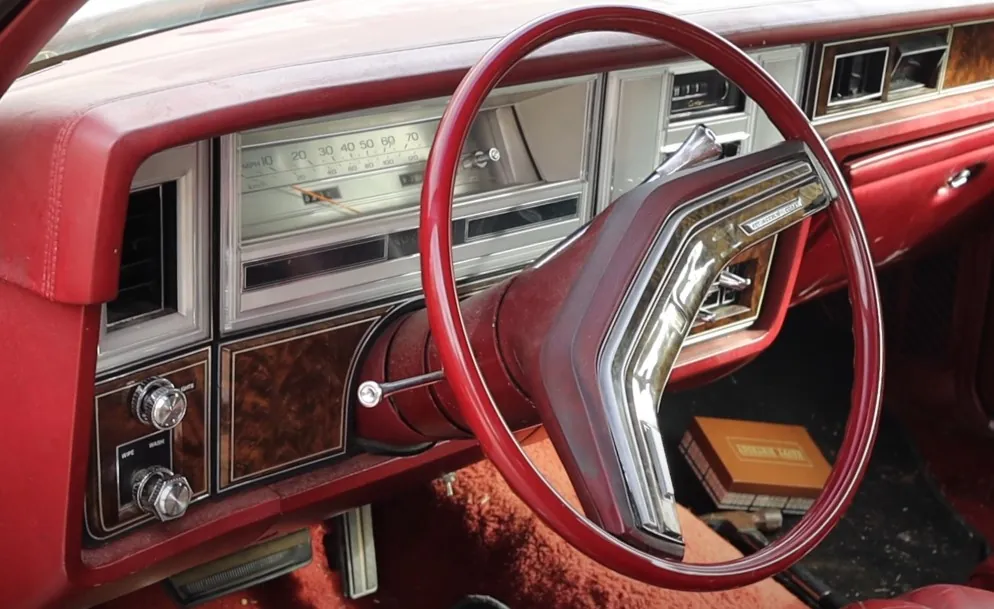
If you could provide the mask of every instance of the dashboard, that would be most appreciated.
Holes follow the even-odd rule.
[[[374,440],[405,446],[466,436],[465,426],[440,416],[425,421],[398,399],[393,400],[408,429],[399,436],[357,413],[355,363],[365,341],[420,290],[417,227],[423,172],[445,98],[277,124],[230,134],[158,153],[140,165],[129,195],[117,297],[104,305],[95,402],[95,456],[87,505],[87,533],[93,542],[104,541],[146,523],[174,518],[156,509],[151,489],[164,475],[181,487],[184,503],[193,503],[319,464],[346,458],[357,441]],[[676,61],[652,66],[507,87],[492,95],[474,123],[457,171],[453,231],[456,271],[470,291],[508,277],[581,228],[612,201],[642,182],[679,147],[694,127],[705,120],[727,157],[767,148],[782,139],[760,110],[729,81],[701,61]],[[758,318],[776,245],[771,240],[743,253],[713,287],[690,338],[696,343],[749,327]],[[801,96],[806,48],[792,45],[753,53],[798,100]],[[212,192],[218,193],[217,240],[208,229]]]
[[[479,456],[445,388],[418,389],[429,397],[397,396],[386,410],[361,407],[356,388],[366,378],[399,379],[432,373],[438,361],[390,362],[374,341],[419,304],[418,215],[424,166],[448,95],[465,69],[501,33],[554,6],[513,3],[474,11],[470,37],[458,39],[442,18],[415,33],[355,7],[335,21],[316,0],[181,28],[92,53],[21,78],[0,105],[0,153],[18,151],[0,171],[0,179],[17,186],[3,206],[17,230],[7,233],[0,270],[7,316],[19,313],[50,329],[43,344],[25,350],[12,375],[35,379],[42,364],[75,371],[73,378],[44,385],[24,403],[64,404],[43,421],[24,421],[24,435],[43,429],[63,450],[54,487],[34,493],[63,507],[49,517],[73,574],[52,592],[83,607],[198,563],[204,542],[217,542],[208,555],[223,554],[386,494],[403,477],[432,477]],[[617,198],[643,182],[702,123],[712,130],[726,158],[768,149],[782,140],[766,116],[723,75],[669,47],[617,34],[588,34],[541,49],[492,94],[473,125],[457,173],[452,230],[456,276],[465,296],[510,278],[591,221]],[[845,17],[819,2],[776,3],[776,23],[746,7],[716,1],[678,10],[736,40],[806,109],[851,179],[879,265],[898,260],[929,239],[962,223],[994,189],[987,166],[994,130],[994,11],[969,3],[943,11],[857,7]],[[740,254],[713,285],[673,374],[677,386],[700,384],[744,364],[772,342],[790,305],[840,289],[845,275],[830,232],[818,217]],[[354,33],[357,24],[380,25],[397,34],[383,47]],[[504,413],[523,439],[539,424],[532,411]],[[327,34],[292,53],[290,46],[315,27]],[[10,333],[14,345],[36,341],[29,324]],[[919,185],[894,200],[892,180]],[[427,334],[394,338],[430,344]],[[272,53],[250,53],[262,38]]]

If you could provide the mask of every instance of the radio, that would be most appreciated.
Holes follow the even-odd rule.
[[[671,120],[697,120],[721,114],[744,111],[745,97],[737,87],[715,70],[703,70],[674,75],[670,101],[669,115]]]

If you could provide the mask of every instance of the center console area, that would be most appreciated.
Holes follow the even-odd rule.
[[[431,100],[260,127],[164,151],[147,159],[136,174],[130,195],[117,299],[104,305],[95,390],[92,451],[86,498],[86,543],[94,548],[148,523],[181,519],[187,510],[251,487],[374,452],[377,438],[356,427],[357,389],[370,338],[387,328],[396,311],[419,308],[418,214],[424,166],[446,99]],[[465,294],[507,279],[592,220],[614,200],[643,181],[701,123],[714,131],[726,157],[757,152],[781,141],[764,113],[722,76],[699,61],[679,61],[642,68],[501,88],[492,96],[474,123],[458,169],[453,226],[455,271]],[[759,318],[780,245],[771,239],[748,249],[728,265],[712,288],[687,342],[701,346],[752,328]],[[796,98],[800,98],[806,62],[805,46],[758,50],[753,56]],[[468,436],[457,420],[445,418],[434,428],[399,418],[429,448],[433,442]],[[444,383],[426,391],[445,393]]]

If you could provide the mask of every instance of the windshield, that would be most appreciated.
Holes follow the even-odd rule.
[[[164,30],[261,8],[293,2],[298,0],[89,0],[66,24],[33,60],[29,71],[90,51],[130,39]]]

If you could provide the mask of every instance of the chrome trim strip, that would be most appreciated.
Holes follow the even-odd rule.
[[[102,307],[97,369],[98,375],[121,369],[130,364],[198,343],[212,337],[211,315],[210,262],[211,223],[210,214],[210,144],[206,140],[160,152],[146,160],[138,170],[132,184],[132,190],[139,190],[172,181],[176,181],[177,211],[177,312],[109,329],[106,320],[106,304]]]
[[[598,356],[598,384],[604,400],[612,442],[618,456],[638,528],[660,541],[658,549],[682,556],[682,538],[675,510],[674,490],[670,480],[658,426],[657,405],[683,343],[689,333],[706,292],[724,266],[741,251],[781,231],[826,206],[829,200],[819,174],[810,161],[787,163],[698,200],[683,205],[666,220],[651,247],[620,308]],[[789,206],[792,211],[747,233],[734,227],[756,217],[759,205],[773,206],[773,212]],[[786,194],[789,201],[801,197],[806,203],[798,208],[781,200]],[[769,208],[758,217],[770,214]]]
[[[909,144],[889,149],[877,154],[872,154],[853,162],[851,166],[854,170],[880,161],[889,158],[902,155],[908,152],[932,146],[936,144],[963,138],[986,131],[994,130],[994,122],[989,122],[971,128],[913,142]]]

